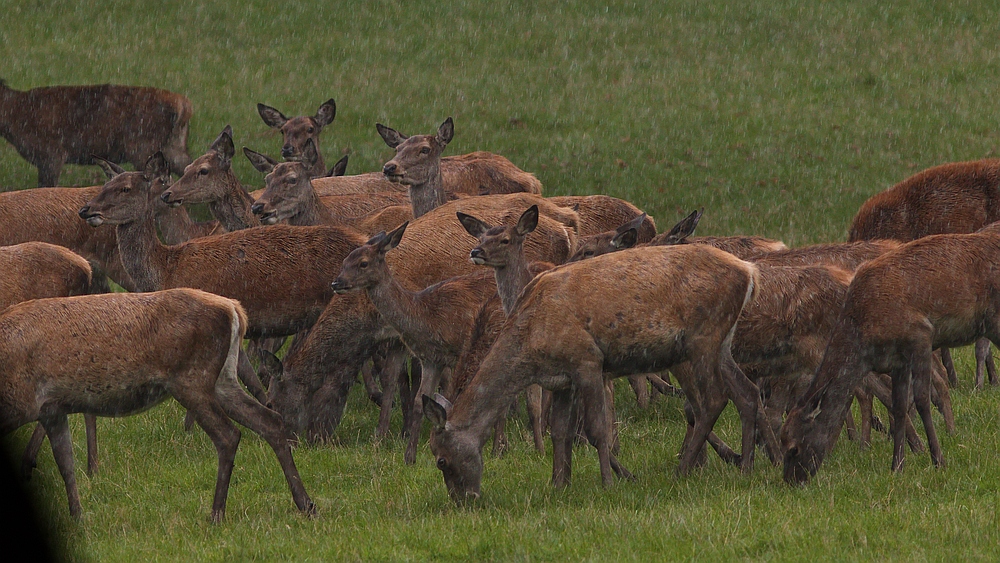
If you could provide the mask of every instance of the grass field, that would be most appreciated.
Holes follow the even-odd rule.
[[[281,138],[261,122],[254,105],[260,101],[291,115],[311,113],[329,97],[337,99],[337,119],[324,133],[321,148],[329,165],[343,152],[351,155],[349,174],[377,170],[392,153],[374,131],[378,121],[408,134],[432,132],[448,115],[455,118],[456,135],[446,155],[487,149],[538,175],[548,195],[603,193],[628,199],[654,216],[661,231],[695,208],[706,208],[698,234],[760,234],[792,245],[844,240],[851,217],[867,197],[928,166],[999,155],[1000,18],[996,9],[979,2],[697,2],[644,3],[584,1],[244,3],[177,1],[171,3],[7,1],[0,30],[0,74],[13,88],[106,82],[158,86],[186,94],[196,106],[188,147],[198,156],[226,124],[232,124],[236,143],[277,157]],[[526,431],[506,458],[486,460],[482,500],[472,508],[453,507],[425,444],[414,467],[403,466],[400,440],[372,441],[376,410],[356,388],[335,444],[297,448],[296,461],[320,512],[314,520],[297,515],[273,454],[262,440],[244,431],[224,524],[208,523],[217,456],[204,432],[184,433],[180,407],[172,402],[137,417],[99,421],[102,468],[93,478],[85,477],[82,423],[73,421],[84,519],[72,522],[51,452],[44,450],[30,488],[42,506],[59,552],[74,560],[493,560],[808,559],[996,559],[1000,537],[997,437],[998,391],[972,392],[969,353],[958,354],[962,385],[953,395],[958,432],[942,439],[948,467],[934,470],[927,455],[910,455],[903,475],[889,475],[890,445],[880,436],[868,452],[842,441],[809,487],[790,489],[761,456],[753,474],[745,477],[710,455],[708,466],[683,479],[672,475],[684,425],[679,400],[660,398],[649,410],[638,410],[626,385],[620,385],[621,459],[640,479],[601,490],[596,455],[591,449],[577,449],[573,486],[554,492],[548,484],[551,460],[529,449]],[[0,188],[34,187],[37,173],[7,143],[0,143]],[[101,184],[97,167],[67,166],[64,185]],[[719,425],[724,439],[738,442],[738,421],[729,408]],[[245,183],[262,186],[260,174],[238,156],[235,171]],[[25,427],[3,442],[19,452],[30,431]]]

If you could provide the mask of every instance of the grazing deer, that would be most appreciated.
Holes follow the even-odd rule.
[[[996,318],[998,287],[991,266],[1000,260],[1000,235],[988,230],[977,234],[931,235],[903,245],[861,266],[853,278],[838,325],[810,387],[786,418],[781,438],[785,454],[784,478],[788,483],[802,483],[815,473],[833,444],[834,425],[840,425],[850,405],[850,394],[862,377],[870,371],[889,374],[892,379],[892,408],[895,421],[906,418],[911,384],[915,406],[922,419],[933,463],[940,467],[944,462],[931,417],[929,393],[933,350],[938,347],[966,345],[984,336],[996,344],[1000,339],[1000,319]],[[894,447],[892,470],[902,470],[905,451],[903,424],[897,424],[892,428]]]
[[[289,119],[276,109],[261,103],[257,103],[257,110],[265,124],[272,128],[281,131],[283,138],[283,143],[281,151],[282,157],[290,160],[301,156],[307,142],[312,141],[317,152],[317,158],[310,169],[312,176],[320,177],[325,175],[325,167],[322,157],[319,153],[319,135],[326,126],[333,122],[336,114],[336,102],[331,98],[319,106],[315,116],[298,116]]]
[[[339,423],[348,393],[363,365],[382,344],[397,339],[365,294],[348,293],[331,300],[320,318],[299,347],[286,355],[278,377],[269,390],[271,405],[280,412],[291,430],[310,439],[321,440],[331,435]],[[475,272],[478,268],[467,259],[476,242],[455,219],[456,212],[461,211],[494,223],[512,223],[517,220],[511,209],[522,210],[531,205],[525,198],[545,199],[529,194],[510,194],[457,199],[408,224],[406,237],[385,257],[389,267],[400,284],[409,291],[418,291],[443,280]],[[539,205],[540,217],[534,234],[525,241],[525,251],[529,259],[562,262],[568,257],[575,239],[575,229],[562,221],[577,221],[574,211],[550,205]]]
[[[588,435],[593,436],[598,450],[602,480],[606,486],[612,483],[610,435],[604,377],[660,370],[686,360],[695,364],[693,379],[681,383],[695,412],[695,429],[687,435],[678,473],[688,473],[720,413],[729,401],[722,389],[729,387],[743,423],[743,454],[740,466],[747,472],[752,466],[758,389],[742,375],[729,353],[737,317],[754,292],[756,267],[706,245],[633,249],[582,262],[557,267],[536,277],[524,290],[513,313],[478,372],[453,406],[441,396],[423,396],[424,411],[433,423],[431,447],[452,498],[458,502],[479,496],[483,463],[481,450],[487,431],[508,406],[513,395],[534,382],[552,389],[553,484],[558,487],[568,484],[570,478],[572,437],[569,431],[574,388],[582,399]]]
[[[0,393],[0,434],[5,435],[25,424],[37,420],[49,435],[53,453],[66,486],[70,513],[75,518],[81,515],[67,414],[78,413],[117,417],[142,412],[171,396],[190,411],[215,444],[220,460],[212,510],[212,522],[222,522],[240,433],[233,420],[261,435],[276,453],[298,509],[311,514],[316,510],[302,484],[289,447],[290,436],[283,427],[280,416],[254,401],[236,381],[237,357],[248,321],[238,302],[193,289],[178,289],[144,294],[106,294],[35,300],[15,305],[0,314],[0,353],[5,359],[3,368],[5,385]]]
[[[112,85],[58,86],[19,91],[11,88],[0,79],[0,135],[12,144],[21,156],[38,169],[38,187],[57,186],[63,163],[92,164],[92,154],[117,163],[127,161],[138,167],[157,151],[162,151],[174,173],[179,174],[191,160],[186,149],[188,123],[192,115],[192,104],[185,96],[156,88]]]
[[[210,146],[207,153],[199,157],[186,167],[180,179],[164,190],[160,196],[163,202],[172,207],[177,207],[185,203],[190,204],[204,203],[225,231],[230,232],[261,225],[251,210],[253,201],[246,189],[238,179],[232,169],[232,159],[235,153],[231,127],[228,124]]]
[[[447,186],[453,191],[473,194],[527,192],[541,194],[540,184],[533,175],[523,172],[503,157],[492,155],[489,163],[495,171],[490,177],[500,189],[492,189],[487,184],[468,192],[472,185],[448,182],[443,179],[442,153],[454,135],[454,124],[450,117],[438,127],[436,135],[415,135],[409,137],[381,124],[376,125],[378,132],[389,147],[396,150],[396,156],[383,166],[383,173],[389,180],[408,186],[413,209],[413,217],[417,218],[448,201]],[[475,153],[480,157],[486,153]]]
[[[929,168],[907,178],[888,189],[873,196],[863,203],[852,222],[848,237],[849,241],[880,239],[889,239],[907,242],[932,234],[971,233],[1000,219],[1000,159],[981,160],[949,163]],[[988,372],[991,384],[998,385],[995,365],[986,340],[981,338],[976,344],[976,389],[983,387],[984,371]],[[952,384],[957,386],[957,376],[948,347],[940,350]]]
[[[109,179],[98,195],[79,210],[79,216],[95,227],[106,223],[114,226],[123,264],[139,291],[153,291],[176,287],[192,287],[240,300],[249,315],[248,335],[252,338],[289,336],[312,326],[333,294],[328,283],[335,275],[336,264],[354,248],[364,242],[364,237],[351,230],[331,226],[308,227],[277,226],[247,229],[189,241],[178,245],[165,246],[157,239],[153,222],[154,204],[150,191],[158,178],[168,173],[162,155],[152,156],[141,172],[118,172],[106,167]],[[241,354],[240,377],[261,398],[263,392],[245,355]]]

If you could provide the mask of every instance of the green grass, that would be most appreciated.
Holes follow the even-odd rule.
[[[70,2],[4,1],[0,30],[0,74],[13,87],[110,82],[159,86],[186,94],[196,105],[189,144],[193,156],[204,150],[226,123],[233,125],[236,144],[277,156],[280,139],[257,117],[256,102],[271,104],[288,115],[311,113],[330,96],[337,100],[337,120],[323,133],[322,150],[328,162],[349,151],[351,173],[376,170],[392,155],[373,129],[378,121],[408,134],[432,132],[449,115],[456,119],[456,135],[447,155],[489,149],[539,176],[548,195],[606,193],[628,199],[649,212],[664,230],[696,207],[706,207],[699,234],[761,234],[794,245],[844,239],[852,215],[867,197],[928,166],[999,155],[1000,18],[994,8],[977,2],[694,2],[367,2],[307,4],[196,2]],[[682,480],[672,476],[683,425],[677,400],[661,400],[648,411],[635,410],[629,391],[621,386],[622,459],[641,479],[601,491],[594,452],[578,448],[573,485],[563,492],[549,488],[550,459],[531,452],[525,435],[506,458],[487,460],[482,501],[470,510],[452,506],[424,445],[415,468],[403,466],[400,440],[371,441],[376,411],[356,392],[335,444],[298,448],[295,457],[320,516],[307,520],[296,513],[276,462],[263,441],[245,431],[224,524],[213,527],[208,520],[216,464],[213,448],[203,433],[184,434],[180,409],[174,402],[134,418],[100,421],[101,469],[92,479],[78,471],[85,516],[79,523],[68,518],[63,487],[50,453],[44,449],[31,489],[48,509],[46,520],[68,558],[97,560],[610,559],[945,559],[995,559],[998,541],[997,392],[971,393],[968,354],[961,355],[962,388],[954,393],[958,432],[943,439],[948,468],[931,469],[927,455],[910,455],[903,475],[889,475],[890,445],[880,437],[868,453],[841,442],[810,486],[793,490],[762,459],[749,477],[711,457],[707,467]],[[36,172],[5,143],[0,143],[0,186],[14,190],[35,185]],[[92,185],[103,181],[96,167],[66,166],[63,184]],[[240,156],[235,171],[248,184],[263,185],[260,175]],[[732,443],[738,438],[736,418],[727,410],[720,431]],[[27,427],[4,441],[18,450],[27,438]],[[82,426],[75,426],[78,467],[83,468]]]

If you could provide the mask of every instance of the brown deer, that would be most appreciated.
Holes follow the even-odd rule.
[[[415,219],[448,201],[446,186],[457,192],[460,187],[470,188],[470,184],[446,182],[443,176],[442,153],[454,135],[454,125],[451,117],[439,126],[436,135],[415,135],[409,137],[381,124],[376,125],[378,132],[389,147],[396,150],[396,156],[383,166],[383,172],[388,180],[408,186]],[[469,193],[473,194],[526,192],[540,194],[540,185],[533,175],[524,172],[502,157],[494,155],[490,163],[496,168],[493,184],[500,184],[502,191],[483,186]]]
[[[309,439],[322,440],[331,435],[339,423],[348,393],[363,365],[382,344],[395,338],[365,294],[348,293],[331,300],[320,318],[298,348],[286,355],[278,377],[269,390],[270,401],[292,431]],[[479,268],[469,262],[468,257],[476,242],[455,219],[456,212],[461,211],[498,224],[515,222],[519,212],[532,204],[525,202],[525,197],[539,198],[530,194],[508,194],[457,199],[408,224],[407,234],[396,248],[385,257],[389,267],[400,284],[409,291],[418,291],[443,280],[474,272]],[[525,241],[525,251],[530,260],[565,261],[575,241],[575,228],[561,221],[577,221],[574,211],[550,205],[539,205],[540,217],[534,234]]]
[[[138,291],[153,291],[177,287],[192,287],[240,300],[249,315],[248,335],[252,338],[289,336],[312,326],[333,294],[328,283],[335,275],[336,264],[354,248],[364,242],[364,237],[351,230],[332,226],[304,227],[277,226],[247,229],[189,241],[178,245],[166,246],[157,239],[153,222],[155,200],[150,192],[157,179],[168,173],[161,154],[149,158],[142,172],[118,172],[106,168],[109,179],[98,195],[79,210],[79,216],[95,227],[106,223],[114,226],[123,263]],[[240,377],[260,398],[263,393],[245,356],[241,354]]]
[[[315,507],[302,485],[280,417],[255,401],[236,381],[237,357],[248,321],[238,302],[189,288],[142,294],[106,294],[35,300],[15,305],[0,314],[0,353],[5,359],[5,385],[0,394],[0,434],[4,435],[36,419],[46,430],[67,491],[70,514],[78,518],[81,514],[67,415],[77,413],[117,417],[141,412],[171,397],[190,410],[216,446],[219,462],[212,512],[213,523],[224,519],[227,495],[240,433],[232,420],[260,434],[275,451],[299,511],[315,513]]]
[[[1000,219],[1000,159],[981,160],[949,163],[929,168],[907,178],[888,189],[873,196],[863,203],[853,220],[847,240],[889,239],[907,242],[932,234],[971,233]],[[976,388],[983,388],[984,370],[988,373],[991,384],[998,385],[995,365],[987,341],[981,338],[976,344]],[[948,347],[940,350],[952,384],[957,386],[957,376]]]
[[[915,406],[923,422],[932,461],[937,467],[945,463],[931,418],[929,393],[933,350],[939,347],[967,345],[984,335],[995,344],[1000,340],[998,289],[991,265],[1000,260],[1000,234],[988,231],[975,234],[931,235],[906,244],[861,266],[853,278],[838,325],[812,383],[785,420],[781,438],[785,454],[784,478],[788,483],[802,483],[814,475],[833,444],[834,428],[847,414],[852,390],[867,372],[888,373],[892,379],[892,408],[895,421],[906,417],[911,384]],[[892,470],[902,470],[905,451],[903,425],[897,423],[892,430],[894,446]]]
[[[157,151],[163,151],[173,172],[179,175],[190,161],[186,147],[188,124],[193,112],[191,103],[185,96],[157,88],[111,85],[57,86],[20,91],[11,88],[0,79],[0,135],[12,144],[21,156],[38,169],[38,187],[57,186],[63,163],[92,164],[92,154],[117,163],[127,161],[138,167]]]
[[[536,382],[552,390],[553,485],[564,486],[570,481],[572,436],[569,431],[573,388],[581,395],[587,428],[597,445],[603,484],[612,484],[610,432],[603,378],[659,370],[687,360],[696,365],[693,380],[681,383],[695,410],[695,428],[687,437],[677,472],[687,474],[720,413],[729,401],[722,389],[730,387],[743,424],[743,454],[740,464],[745,471],[752,467],[754,431],[757,417],[758,389],[744,377],[730,355],[729,347],[737,317],[754,292],[756,267],[708,246],[687,246],[634,249],[555,268],[539,275],[528,285],[479,371],[453,406],[441,396],[423,396],[425,412],[434,424],[430,445],[451,497],[458,502],[479,496],[483,464],[481,450],[487,430],[506,409],[515,393]]]
[[[283,143],[281,151],[282,157],[290,160],[301,156],[307,141],[312,141],[317,151],[318,158],[313,162],[310,171],[313,177],[321,177],[325,175],[325,165],[319,151],[319,135],[324,128],[334,121],[336,113],[336,102],[331,98],[319,106],[315,116],[299,116],[288,118],[276,109],[261,103],[257,103],[257,110],[265,124],[272,128],[281,131],[283,138]]]
[[[224,230],[230,232],[252,227],[259,226],[260,222],[250,209],[254,202],[232,169],[232,159],[235,153],[231,127],[228,124],[210,146],[207,153],[199,157],[186,167],[180,179],[164,190],[160,196],[163,202],[172,207],[177,207],[183,204],[207,204],[210,212]]]

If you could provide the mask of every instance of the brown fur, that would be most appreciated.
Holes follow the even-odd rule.
[[[742,392],[733,394],[744,424],[744,470],[751,467],[757,402],[743,392],[756,393],[756,387],[743,376],[728,353],[735,322],[753,290],[756,267],[704,245],[667,248],[642,248],[557,267],[538,276],[530,283],[477,374],[452,408],[447,402],[425,398],[425,408],[435,424],[430,444],[452,498],[459,501],[478,496],[482,470],[481,450],[485,434],[516,392],[535,382],[553,390],[552,436],[554,451],[553,483],[558,487],[569,483],[571,437],[568,427],[572,388],[581,394],[588,432],[597,444],[603,483],[611,484],[610,441],[603,377],[654,371],[688,360],[697,363],[694,380],[681,382],[697,414],[696,430],[687,437],[678,472],[689,470],[727,399],[717,391],[725,384],[739,385]]]
[[[90,265],[85,259],[63,247],[41,242],[27,242],[22,244],[0,247],[0,311],[14,304],[33,299],[52,297],[65,297],[89,293],[92,273]]]
[[[619,225],[629,222],[644,213],[634,205],[625,200],[605,195],[590,195],[586,196],[558,196],[546,198],[557,206],[573,208],[580,216],[579,229],[581,233],[600,233],[615,230]],[[656,235],[656,226],[652,217],[646,216],[637,227],[637,235],[638,243],[646,243]]]
[[[38,88],[25,91],[13,90],[0,79],[0,134],[13,145],[21,156],[38,169],[38,187],[58,185],[61,168],[64,163],[92,164],[91,156],[95,155],[117,163],[128,161],[138,168],[157,151],[164,151],[173,172],[179,174],[191,160],[186,149],[188,123],[192,115],[192,104],[185,96],[156,88],[111,85],[61,86]]]
[[[931,417],[929,395],[933,348],[966,345],[984,336],[996,344],[1000,339],[998,289],[994,265],[1000,262],[1000,238],[994,232],[963,235],[932,235],[903,245],[861,266],[854,276],[838,326],[810,388],[789,415],[781,434],[785,455],[785,481],[801,484],[814,474],[832,446],[835,432],[846,415],[853,389],[869,370],[892,375],[893,417],[897,422],[905,419],[908,406],[911,371],[914,403],[923,421],[933,463],[941,466],[943,459]],[[902,469],[904,450],[904,424],[895,424],[893,430],[893,470]]]
[[[37,419],[45,428],[66,486],[71,515],[78,517],[82,511],[75,480],[67,414],[82,413],[104,416],[125,416],[146,410],[171,396],[192,412],[218,450],[219,466],[211,519],[217,523],[224,518],[227,493],[240,433],[230,418],[264,436],[277,455],[298,508],[309,513],[316,509],[303,487],[289,448],[289,438],[278,416],[253,400],[236,382],[236,359],[247,318],[237,302],[196,290],[180,289],[146,294],[107,294],[35,300],[15,305],[0,314],[0,357],[4,375],[0,389],[0,435]]]
[[[317,159],[310,164],[310,174],[315,177],[325,176],[325,165],[319,150],[319,137],[322,130],[334,120],[336,113],[336,102],[331,98],[319,106],[315,116],[299,116],[288,118],[275,108],[259,103],[257,105],[258,112],[266,125],[281,132],[283,137],[282,157],[289,160],[297,158],[302,155],[307,142],[311,141],[314,145],[317,153]]]

